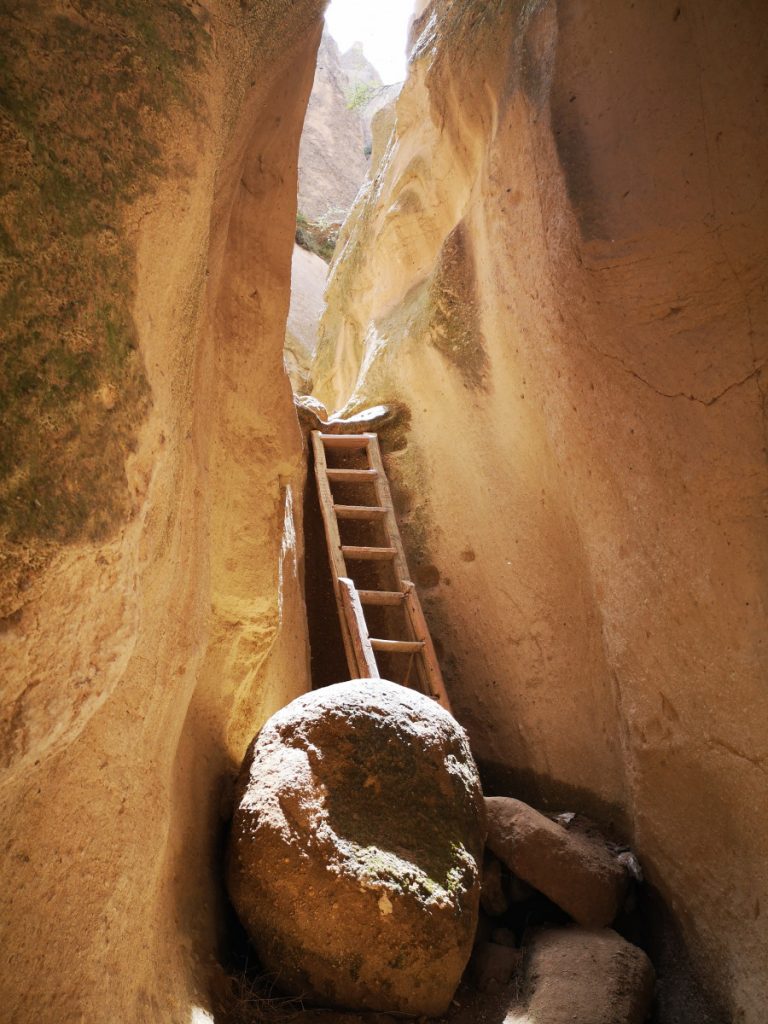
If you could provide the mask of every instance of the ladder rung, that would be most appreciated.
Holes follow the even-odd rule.
[[[342,554],[347,558],[361,560],[388,560],[394,558],[397,550],[393,547],[384,547],[354,546],[342,545]]]
[[[425,644],[421,641],[408,641],[371,638],[370,641],[374,651],[398,653],[417,653],[423,650]]]
[[[365,434],[361,435],[326,434],[320,433],[320,439],[327,448],[360,449],[368,446],[369,442],[369,436]]]
[[[334,504],[334,510],[337,516],[342,519],[363,520],[379,518],[385,515],[387,511],[385,507],[376,506],[338,505]]]
[[[401,603],[405,595],[401,592],[391,591],[359,590],[358,595],[361,603],[365,605],[388,605],[395,606]]]
[[[336,482],[362,482],[376,478],[379,475],[375,469],[338,469],[327,468],[326,474],[329,481]]]

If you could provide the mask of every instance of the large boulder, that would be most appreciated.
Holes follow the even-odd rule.
[[[649,1012],[654,986],[654,970],[646,954],[610,929],[589,930],[574,926],[566,928],[546,929],[536,934],[527,952],[526,965],[526,987],[528,994],[525,1018],[540,1024],[643,1024]]]
[[[284,991],[330,1006],[432,1016],[446,1011],[470,955],[478,914],[480,867],[485,836],[484,807],[478,775],[464,731],[447,711],[425,696],[384,680],[355,680],[303,695],[271,718],[250,746],[239,777],[227,867],[229,892],[240,917],[266,968]]]
[[[600,927],[612,923],[621,907],[629,881],[628,874],[600,838],[570,831],[519,800],[503,797],[486,798],[488,825],[488,847],[517,876],[545,895],[584,927]]]

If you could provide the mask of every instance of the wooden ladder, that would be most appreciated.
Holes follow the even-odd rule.
[[[328,548],[330,567],[347,661],[352,678],[381,678],[376,656],[376,652],[408,655],[407,683],[414,663],[422,691],[437,700],[450,712],[451,707],[424,614],[408,569],[376,433],[330,434],[315,430],[312,434],[316,479]],[[396,583],[396,590],[358,590],[347,569],[347,562],[378,561],[391,563]],[[365,615],[365,606],[402,606],[408,637],[395,639],[371,637]],[[381,547],[344,544],[341,535],[341,523],[351,520],[374,522],[381,526],[385,540]],[[331,486],[335,484],[366,484],[374,496],[372,504],[337,504]],[[328,450],[363,453],[366,465],[362,468],[333,468],[328,466]]]

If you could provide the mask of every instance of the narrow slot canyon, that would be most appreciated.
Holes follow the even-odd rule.
[[[13,1024],[388,1024],[397,1016],[476,1024],[763,1024],[768,1003],[768,695],[766,691],[768,251],[768,16],[763,4],[634,0],[416,0],[408,18],[404,80],[380,74],[362,47],[335,39],[334,0],[163,0],[156,4],[110,0],[20,0],[0,8],[0,324],[2,328],[0,483],[0,812],[3,824],[0,1020]],[[396,525],[453,713],[419,693],[418,657],[379,645],[380,682],[354,680],[313,455],[312,433],[377,435]],[[244,863],[259,879],[253,890],[330,946],[348,934],[355,955],[326,984],[263,941],[264,912],[239,875]],[[335,890],[309,854],[275,845],[240,854],[278,807],[276,834],[314,820],[338,836],[330,866],[366,853],[371,884],[339,868]],[[347,563],[355,591],[396,595],[404,583],[396,557]],[[364,608],[370,637],[416,637],[406,601]],[[387,520],[353,515],[340,534],[350,549],[388,551]],[[331,501],[358,510],[380,505],[368,482],[333,483]],[[619,892],[606,913],[578,904],[581,871]],[[543,882],[545,854],[523,866],[523,834],[568,851]],[[362,910],[369,900],[377,928],[398,927],[384,972]],[[365,448],[327,449],[329,470],[367,468]],[[400,871],[405,912],[383,884]]]

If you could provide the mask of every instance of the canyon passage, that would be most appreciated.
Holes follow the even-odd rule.
[[[539,1024],[571,1020],[680,1024],[763,1024],[768,996],[766,596],[766,397],[768,274],[768,14],[761,3],[570,0],[417,0],[410,20],[406,80],[388,84],[324,32],[323,0],[162,0],[158,4],[25,0],[0,9],[0,415],[0,678],[2,858],[0,1016],[13,1024],[110,1021],[236,1024],[323,1016],[350,1024],[387,1024],[370,1008],[298,999],[261,966],[226,893],[225,864],[245,752],[272,717],[351,679],[313,466],[311,433],[376,435],[404,557],[453,715],[481,779],[489,839],[477,853],[479,901],[466,969],[444,1019]],[[380,676],[418,696],[398,651],[375,650]],[[368,564],[354,589],[405,594]],[[362,532],[352,548],[383,547]]]

